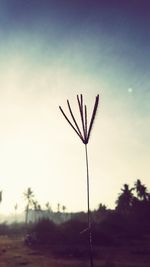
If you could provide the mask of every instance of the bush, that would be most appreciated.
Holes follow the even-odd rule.
[[[62,242],[66,244],[74,245],[78,244],[79,245],[86,244],[86,243],[88,239],[88,234],[86,230],[87,228],[87,223],[79,221],[80,220],[73,219],[60,225],[60,229],[61,233]]]
[[[58,225],[57,225],[53,222],[48,219],[43,219],[39,221],[39,222],[34,225],[33,226],[30,232],[30,235],[32,235],[36,236],[36,239],[39,244],[56,244],[59,240],[60,238],[59,229]]]
[[[45,244],[61,246],[68,246],[68,245],[72,247],[81,246],[81,247],[88,246],[89,238],[89,232],[87,226],[87,222],[80,221],[75,219],[68,221],[59,225],[57,225],[51,221],[47,219],[45,219],[40,221],[32,227],[31,232],[30,230],[30,235],[34,237],[34,244],[36,239],[38,244]],[[92,235],[93,245],[110,245],[113,243],[113,239],[111,235],[106,233],[107,232],[103,232],[99,224],[94,223],[92,226]]]

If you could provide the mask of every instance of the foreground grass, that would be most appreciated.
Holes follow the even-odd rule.
[[[7,236],[0,236],[0,267],[15,267],[19,266],[36,267],[89,267],[89,261],[87,256],[82,256],[82,255],[75,257],[68,253],[63,254],[65,251],[70,251],[63,248],[56,249],[46,249],[38,248],[34,249],[25,246],[22,238],[10,238]],[[96,248],[96,252],[94,264],[94,267],[150,267],[150,243],[149,239],[142,241],[136,241],[129,245],[124,246],[108,247],[104,247]]]

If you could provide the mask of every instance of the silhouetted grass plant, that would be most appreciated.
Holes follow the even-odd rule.
[[[88,126],[87,110],[87,106],[83,104],[83,97],[81,93],[80,98],[77,94],[77,99],[79,110],[81,121],[82,128],[81,130],[78,124],[72,111],[71,105],[70,104],[68,99],[67,102],[68,107],[71,117],[72,121],[70,120],[61,107],[62,106],[59,106],[60,110],[65,118],[69,124],[73,129],[79,137],[85,146],[86,165],[87,179],[87,199],[88,217],[88,225],[89,239],[90,259],[90,263],[91,267],[94,267],[93,262],[92,235],[91,221],[90,210],[90,192],[89,177],[89,173],[88,154],[87,145],[89,141],[96,114],[99,102],[99,95],[96,96],[95,101],[94,107],[92,113],[91,119]]]

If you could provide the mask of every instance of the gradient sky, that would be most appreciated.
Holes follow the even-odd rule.
[[[58,108],[59,104],[67,111],[66,99],[69,99],[75,111],[77,111],[76,94],[83,93],[90,114],[95,96],[100,93],[100,105],[89,144],[89,159],[91,190],[91,209],[97,208],[99,203],[105,203],[109,208],[113,208],[121,187],[125,182],[132,186],[137,179],[141,179],[150,189],[149,167],[150,163],[150,65],[150,1],[130,0],[123,1],[55,0],[0,0],[0,7],[0,187],[3,191],[3,201],[1,205],[1,212],[12,212],[17,202],[20,211],[25,205],[23,193],[30,186],[33,190],[36,198],[43,207],[48,200],[55,211],[58,203],[67,207],[67,211],[86,210],[86,180],[84,147],[62,116]]]

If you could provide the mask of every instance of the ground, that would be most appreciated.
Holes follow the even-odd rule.
[[[88,258],[82,257],[78,258],[74,258],[69,255],[64,257],[54,255],[50,251],[46,251],[39,249],[35,249],[25,246],[22,238],[10,238],[7,236],[0,236],[0,267],[16,267],[20,266],[35,267],[88,267],[90,266]],[[134,242],[125,246],[107,247],[103,247],[97,248],[97,252],[94,261],[94,267],[150,267],[150,246],[149,242],[145,241]]]

